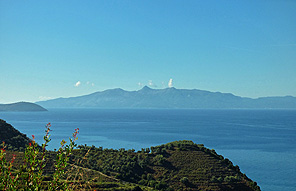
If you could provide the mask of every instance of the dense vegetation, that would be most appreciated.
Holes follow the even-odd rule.
[[[232,190],[251,191],[260,190],[259,186],[245,175],[241,173],[239,167],[233,165],[231,161],[218,154],[213,150],[207,149],[204,145],[198,144],[186,140],[184,141],[177,141],[154,147],[142,149],[140,151],[120,149],[116,150],[99,147],[83,145],[78,146],[77,149],[71,150],[68,159],[62,153],[66,152],[65,147],[58,151],[49,151],[41,152],[44,145],[36,146],[37,160],[42,163],[44,157],[46,163],[42,169],[42,178],[40,183],[44,189],[53,182],[59,183],[61,185],[68,185],[69,190],[204,190],[221,191]],[[6,161],[13,160],[14,166],[8,167],[12,177],[20,172],[24,167],[24,159],[28,158],[28,152],[32,152],[32,143],[24,152],[16,151],[17,145],[12,146],[6,150]],[[5,128],[14,128],[8,125],[1,119],[0,131]],[[22,145],[35,142],[26,138]],[[57,177],[57,169],[61,168],[64,169]],[[0,134],[0,141],[3,141],[3,134]],[[57,156],[62,156],[63,161]],[[1,162],[5,158],[1,157]],[[12,138],[6,138],[7,141]],[[4,153],[2,148],[1,153]],[[29,171],[24,172],[29,174]]]
[[[9,124],[4,121],[5,120],[0,119],[0,143],[5,142],[7,149],[7,150],[18,151],[24,151],[26,147],[32,140],[31,140],[24,134],[20,132],[14,128]]]
[[[74,150],[71,162],[77,165],[87,168],[92,169],[122,180],[148,186],[160,190],[248,190],[260,190],[256,183],[250,180],[246,175],[241,173],[239,167],[233,165],[231,161],[218,154],[213,150],[209,150],[200,144],[196,144],[191,141],[177,141],[155,147],[143,149],[139,151],[120,149],[119,150],[98,148],[91,146],[79,146],[79,149]],[[87,156],[81,163],[77,163],[83,156]]]

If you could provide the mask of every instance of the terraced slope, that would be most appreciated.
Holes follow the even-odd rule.
[[[208,149],[201,144],[196,144],[191,141],[177,141],[154,147],[143,149],[140,151],[120,149],[119,150],[98,148],[94,146],[80,146],[74,150],[70,160],[70,164],[64,177],[59,177],[64,181],[70,183],[72,190],[153,190],[184,190],[193,191],[197,190],[210,191],[260,191],[259,186],[240,171],[239,167],[233,165],[231,161],[218,154],[213,150]],[[8,124],[4,120],[0,120],[0,140],[5,141],[10,151],[7,151],[7,160],[11,159],[13,154],[17,154],[12,173],[15,174],[19,171],[19,167],[24,164],[24,153],[20,152],[31,140]],[[50,150],[46,155],[46,165],[44,173],[44,185],[52,179],[52,175],[56,158],[56,152]]]
[[[223,191],[229,191],[233,190],[248,191],[260,190],[259,186],[240,171],[238,166],[233,166],[232,162],[222,156],[217,154],[214,150],[210,150],[201,145],[195,144],[191,141],[178,141],[155,147],[148,148],[138,152],[131,150],[127,151],[123,149],[118,150],[98,148],[94,147],[80,146],[80,149],[75,151],[73,162],[77,161],[77,159],[87,155],[87,157],[82,163],[78,165],[100,171],[104,173],[122,180],[131,182],[150,187],[159,190],[200,190]]]

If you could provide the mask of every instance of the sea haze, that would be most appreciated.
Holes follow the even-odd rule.
[[[78,144],[83,144],[99,146],[106,148],[124,148],[128,149],[133,148],[136,150],[177,140],[191,140],[197,143],[203,144],[210,149],[214,149],[220,154],[228,158],[253,180],[257,181],[262,190],[273,191],[281,190],[284,191],[296,190],[295,180],[296,178],[296,166],[295,162],[296,156],[296,110],[227,110],[165,109],[51,109],[47,112],[36,112],[32,113],[18,112],[0,113],[0,117],[30,137],[34,133],[37,143],[41,144],[45,129],[44,127],[48,122],[52,122],[51,142],[48,148],[53,149],[59,147],[59,141],[63,139],[67,140],[76,127],[80,129]]]

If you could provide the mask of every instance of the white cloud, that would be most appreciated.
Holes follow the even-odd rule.
[[[86,85],[90,86],[94,86],[96,85],[92,82],[88,81],[87,80]]]
[[[156,87],[158,86],[154,84],[152,80],[149,80],[148,85],[151,87]]]
[[[168,83],[168,87],[171,88],[173,87],[173,79],[171,78]]]
[[[79,81],[73,86],[78,87],[81,85],[81,82]]]
[[[152,81],[153,80],[149,80],[148,84],[149,86],[153,86],[154,85]]]
[[[39,96],[39,100],[41,101],[53,99],[52,97],[43,96]]]

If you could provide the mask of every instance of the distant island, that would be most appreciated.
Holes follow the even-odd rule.
[[[230,93],[213,92],[195,89],[175,89],[177,88],[153,89],[146,86],[137,91],[126,91],[119,88],[96,92],[88,95],[66,98],[60,98],[44,101],[37,102],[37,104],[47,108],[163,108],[186,109],[296,109],[296,97],[289,96],[281,97],[264,97],[255,99],[237,96]]]
[[[18,112],[26,112],[31,111],[29,112],[38,111],[47,111],[46,109],[41,106],[34,103],[26,102],[16,102],[18,103],[6,104],[0,104],[0,112],[5,112],[9,111]]]
[[[70,167],[65,169],[67,175],[60,177],[62,181],[66,181],[72,186],[70,190],[105,190],[146,191],[161,190],[165,191],[182,190],[187,190],[196,191],[200,190],[223,191],[260,191],[260,187],[256,183],[241,172],[239,166],[233,164],[229,159],[225,158],[221,155],[217,154],[215,150],[206,148],[203,144],[196,144],[191,141],[183,140],[143,149],[136,151],[133,149],[126,150],[123,148],[118,150],[116,149],[83,145],[79,145],[73,152],[70,158]],[[24,165],[24,150],[27,145],[32,144],[32,140],[27,137],[5,121],[0,119],[0,142],[5,142],[6,148],[4,148],[0,145],[1,152],[7,152],[7,160],[10,161],[15,155],[14,167],[11,173],[15,174],[19,172],[19,168]],[[43,176],[44,186],[53,179],[53,173],[57,157],[57,151],[47,151]],[[20,185],[21,190],[26,185]],[[3,186],[0,181],[0,190]],[[0,172],[0,179],[2,175]]]

